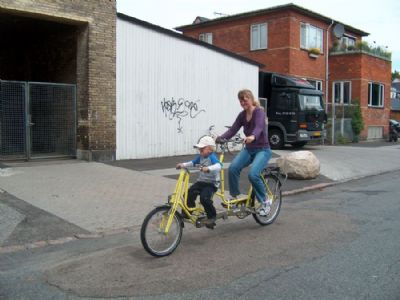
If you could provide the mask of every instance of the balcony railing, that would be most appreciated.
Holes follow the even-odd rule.
[[[391,61],[391,52],[387,51],[386,47],[378,46],[373,46],[364,41],[360,42],[357,42],[354,46],[350,45],[351,46],[347,46],[344,44],[337,44],[333,46],[330,50],[330,54],[342,54],[361,53],[368,54],[386,60]]]

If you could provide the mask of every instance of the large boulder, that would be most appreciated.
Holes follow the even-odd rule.
[[[277,159],[277,164],[281,169],[282,172],[288,175],[288,178],[299,179],[312,179],[317,177],[320,173],[320,163],[316,156],[312,152],[308,151],[297,151],[283,156]]]

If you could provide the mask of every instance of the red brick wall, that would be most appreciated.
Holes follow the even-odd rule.
[[[288,12],[281,13],[276,14],[272,14],[254,17],[250,19],[242,19],[211,25],[207,25],[200,28],[191,29],[183,32],[186,35],[198,39],[200,33],[213,32],[213,45],[223,48],[259,62],[266,66],[265,70],[283,73],[289,73],[289,37],[290,29]],[[263,23],[268,22],[268,50],[262,50],[250,51],[250,28],[251,24]]]
[[[212,32],[214,45],[228,50],[252,59],[266,66],[262,70],[321,80],[324,80],[325,75],[325,55],[321,54],[318,58],[310,58],[306,49],[300,49],[300,22],[309,23],[324,30],[324,41],[323,46],[325,47],[326,30],[328,25],[322,22],[289,10],[230,21],[213,25],[205,25],[200,28],[189,29],[183,32],[186,35],[198,39],[200,33]],[[262,50],[250,51],[250,25],[264,22],[268,23],[268,49]]]
[[[361,138],[367,138],[368,132],[368,126],[384,126],[384,135],[386,136],[388,132],[388,120],[390,113],[390,97],[391,75],[391,63],[382,59],[366,54],[356,53],[354,54],[331,55],[329,61],[330,78],[329,85],[329,96],[330,102],[332,97],[332,83],[335,81],[351,81],[351,99],[359,99],[360,101],[365,128],[361,134]],[[385,89],[384,96],[384,107],[380,108],[368,107],[368,82],[374,82],[383,84]]]
[[[323,81],[323,91],[325,91],[326,49],[326,31],[330,25],[324,22],[291,10],[267,13],[260,16],[252,16],[245,18],[234,20],[228,20],[222,23],[212,25],[206,24],[196,28],[189,28],[182,33],[198,40],[200,33],[213,32],[213,45],[223,48],[259,62],[266,66],[261,70],[280,73],[317,80]],[[300,23],[308,23],[323,30],[324,41],[323,42],[323,52],[316,58],[309,57],[307,49],[300,49]],[[268,49],[264,50],[250,51],[250,25],[264,22],[268,22]],[[330,38],[330,48],[334,40],[331,33]],[[351,34],[357,38],[360,39],[359,35]]]

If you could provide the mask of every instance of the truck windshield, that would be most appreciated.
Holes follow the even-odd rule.
[[[299,95],[299,98],[300,110],[323,110],[322,104],[322,100],[320,96],[312,95]]]

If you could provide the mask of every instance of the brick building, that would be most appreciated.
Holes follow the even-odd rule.
[[[116,140],[116,110],[115,106],[116,90],[116,0],[63,1],[59,0],[0,0],[0,36],[2,37],[0,51],[0,116],[0,158],[14,157],[18,158],[69,155],[90,160],[109,160],[115,158]]]
[[[328,106],[335,102],[335,110],[342,111],[351,105],[352,100],[356,99],[360,100],[365,127],[360,137],[366,139],[381,138],[388,133],[388,121],[390,109],[391,59],[379,52],[365,47],[361,38],[369,34],[351,26],[340,24],[330,18],[293,4],[289,4],[210,20],[199,17],[191,24],[175,28],[185,35],[204,41],[257,61],[265,66],[262,70],[306,78],[318,89],[324,91],[327,96]]]

